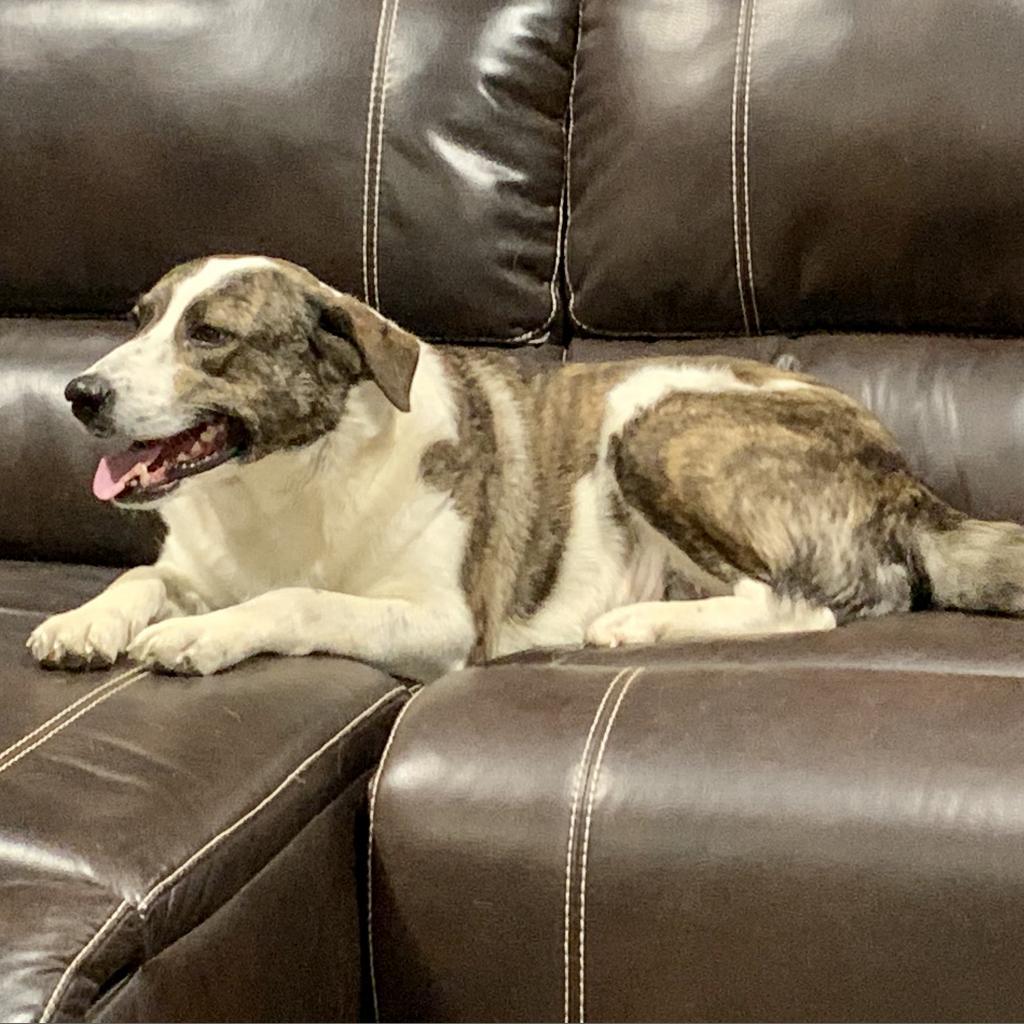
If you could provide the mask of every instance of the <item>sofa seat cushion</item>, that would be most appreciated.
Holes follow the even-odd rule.
[[[339,658],[258,659],[220,676],[189,680],[157,676],[121,663],[107,673],[45,672],[33,664],[23,645],[26,634],[49,610],[70,605],[102,586],[104,573],[86,568],[0,564],[0,592],[9,614],[0,614],[0,683],[4,700],[0,722],[0,1020],[83,1019],[115,987],[135,978],[146,964],[190,935],[193,949],[203,951],[202,934],[214,935],[216,949],[236,948],[235,959],[272,965],[276,956],[295,955],[297,939],[287,921],[315,921],[330,878],[338,884],[355,915],[355,874],[321,870],[324,857],[352,860],[356,831],[335,835],[322,827],[302,843],[315,851],[302,862],[317,883],[298,888],[302,865],[289,862],[269,874],[280,882],[252,884],[323,812],[357,798],[385,743],[392,720],[406,697],[406,688],[377,670]],[[266,920],[265,909],[237,906],[203,933],[202,926],[249,887],[263,900],[300,901],[306,913],[282,915],[280,926],[226,946],[224,920]],[[311,1003],[273,1006],[272,1013],[331,1017],[342,1013],[337,1001],[324,1006],[323,992],[310,994]],[[361,956],[355,942],[349,978],[326,979],[357,1005]],[[148,1000],[135,984],[131,1006],[159,1018],[170,1009]],[[190,1010],[201,1020],[214,1004],[198,999]],[[330,946],[336,938],[325,924],[319,939]],[[231,983],[232,964],[222,965],[225,986]],[[319,951],[307,948],[305,958],[315,963]],[[338,962],[328,949],[324,963]]]
[[[858,623],[832,633],[680,646],[536,653],[448,677],[418,693],[403,711],[371,800],[373,983],[382,1019],[668,1020],[1009,1019],[1019,1015],[1024,933],[1024,623],[935,613]]]

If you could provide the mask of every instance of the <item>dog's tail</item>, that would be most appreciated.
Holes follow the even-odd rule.
[[[1024,527],[1010,522],[989,522],[969,518],[946,507],[941,516],[927,516],[927,523],[921,523],[916,531],[917,547],[930,588],[933,607],[1010,615],[1024,615]]]

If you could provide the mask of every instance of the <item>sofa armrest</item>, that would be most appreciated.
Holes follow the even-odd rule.
[[[4,715],[0,717],[0,1019],[341,1019],[355,1016],[360,1000],[361,971],[359,878],[364,863],[361,810],[368,773],[375,765],[407,689],[379,671],[338,658],[258,659],[224,675],[189,682],[123,666],[101,676],[41,672],[22,649],[25,629],[38,620],[25,613],[0,630]]]

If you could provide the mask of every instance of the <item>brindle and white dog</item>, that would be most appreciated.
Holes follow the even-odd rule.
[[[432,347],[292,263],[260,257],[216,257],[178,266],[137,303],[138,333],[68,385],[73,411],[95,435],[133,439],[130,449],[102,460],[93,487],[99,498],[134,508],[158,506],[169,530],[157,564],[129,570],[96,599],[42,623],[27,643],[40,663],[70,667],[110,664],[121,654],[168,672],[211,674],[258,653],[348,655],[423,681],[468,662],[537,646],[633,643],[825,630],[852,619],[932,606],[1014,614],[1024,612],[1024,529],[972,520],[949,507],[913,477],[889,433],[857,403],[819,381],[758,363],[717,357],[565,366],[527,378],[511,358],[486,352]]]

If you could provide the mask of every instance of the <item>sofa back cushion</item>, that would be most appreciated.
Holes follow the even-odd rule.
[[[426,336],[503,341],[540,339],[555,320],[554,285],[564,154],[563,120],[572,61],[571,0],[541,0],[525,5],[502,0],[288,0],[145,0],[139,3],[0,0],[0,268],[0,313],[117,315],[173,264],[206,253],[251,251],[290,258]]]
[[[844,330],[1018,333],[1024,330],[1024,144],[1020,106],[1024,74],[1024,6],[1014,3],[966,3],[962,0],[699,0],[681,5],[668,0],[589,0],[584,4],[572,107],[567,264],[573,315],[578,327],[593,334],[672,335]]]

